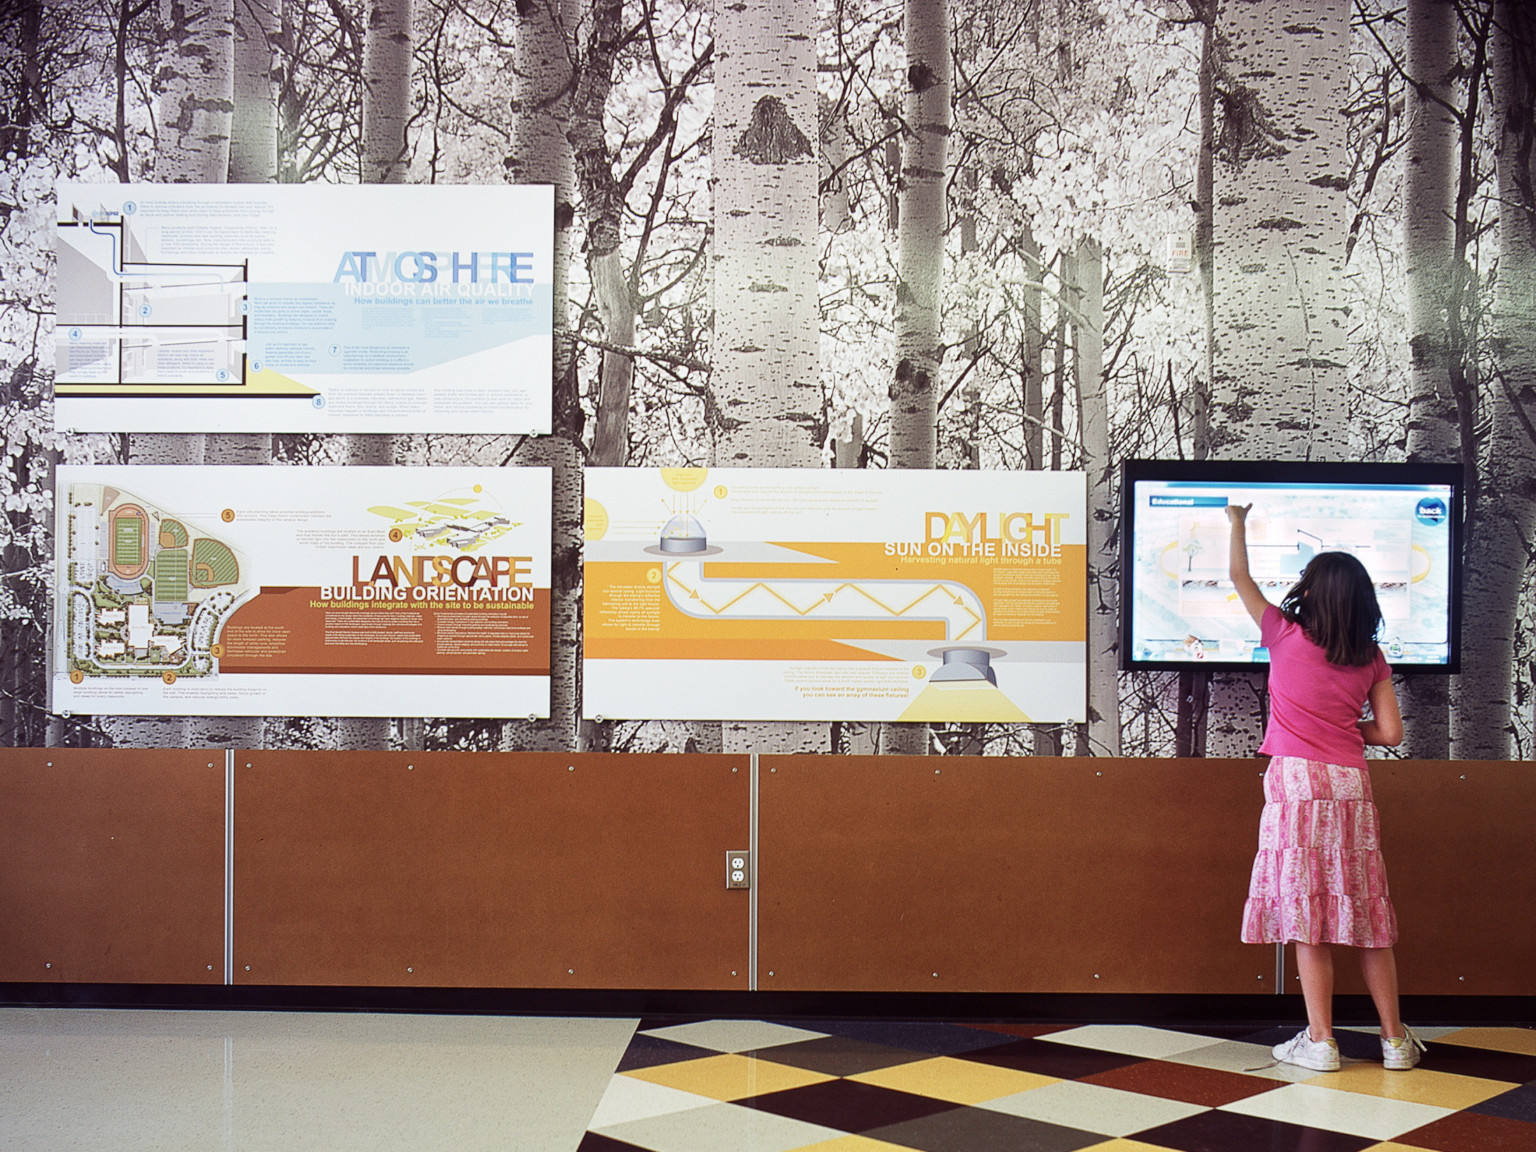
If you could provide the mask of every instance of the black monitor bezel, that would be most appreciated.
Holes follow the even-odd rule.
[[[1465,474],[1462,464],[1257,461],[1193,461],[1132,459],[1121,462],[1119,546],[1120,584],[1119,670],[1124,671],[1267,671],[1267,664],[1222,660],[1215,656],[1200,661],[1138,660],[1132,658],[1132,612],[1135,577],[1132,546],[1135,482],[1147,480],[1186,480],[1195,482],[1365,484],[1406,485],[1443,484],[1451,487],[1450,550],[1449,660],[1443,664],[1394,664],[1394,671],[1409,675],[1438,675],[1459,673],[1461,656],[1463,513]]]

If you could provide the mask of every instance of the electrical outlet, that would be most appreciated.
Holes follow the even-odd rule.
[[[745,850],[727,851],[726,858],[726,889],[749,889],[751,885],[751,863],[750,852]]]

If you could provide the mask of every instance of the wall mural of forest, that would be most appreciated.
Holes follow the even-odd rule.
[[[1536,657],[1536,10],[1511,0],[346,0],[11,0],[0,7],[0,384],[5,393],[0,745],[847,750],[999,754],[1250,755],[1258,743],[1258,678],[1115,672],[1117,463],[1127,457],[1463,462],[1470,482],[1464,674],[1402,684],[1411,757],[1532,758]],[[1077,727],[580,723],[581,470],[585,464],[1084,470],[1090,479],[1090,723]],[[318,718],[144,719],[49,716],[44,692],[54,465],[92,463],[545,465],[556,469],[553,701],[548,722]],[[549,183],[557,187],[554,427],[552,436],[78,435],[55,428],[52,411],[53,185],[59,177],[94,181]]]

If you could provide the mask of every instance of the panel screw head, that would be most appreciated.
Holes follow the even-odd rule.
[[[738,974],[736,970],[732,970],[730,974],[735,978]]]
[[[244,970],[248,972],[252,969],[250,965],[244,965]]]
[[[768,973],[769,976],[772,977],[776,974],[771,969]]]
[[[573,975],[574,975],[574,968],[569,968],[568,970],[568,974]]]
[[[406,970],[409,973],[413,973],[413,967],[408,966]]]
[[[210,964],[206,966],[207,971],[212,971],[214,966]]]

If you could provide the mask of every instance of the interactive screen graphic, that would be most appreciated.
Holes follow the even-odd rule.
[[[588,469],[585,476],[584,710],[590,717],[747,720],[1074,721],[1085,718],[1086,588],[1085,487],[1082,473],[735,469]]]
[[[553,191],[543,186],[93,185],[65,182],[58,185],[56,391],[58,425],[84,431],[547,432],[550,424]]]
[[[1325,473],[1338,479],[1307,478],[1306,466],[1267,467],[1270,479],[1261,479],[1263,466],[1228,466],[1231,477],[1199,477],[1199,465],[1182,468],[1186,475],[1137,476],[1150,462],[1127,464],[1123,563],[1128,587],[1124,648],[1128,667],[1266,663],[1269,656],[1228,575],[1229,525],[1225,509],[1230,504],[1251,504],[1247,535],[1250,572],[1267,599],[1278,606],[1314,554],[1340,550],[1358,557],[1372,577],[1384,620],[1380,641],[1385,655],[1394,665],[1449,668],[1456,657],[1456,489],[1450,476],[1403,472],[1351,471],[1348,465],[1328,465]],[[1312,477],[1324,476],[1324,466],[1312,466]]]
[[[58,469],[58,536],[52,690],[55,711],[135,715],[542,716],[548,714],[550,470],[546,469],[63,466]]]

